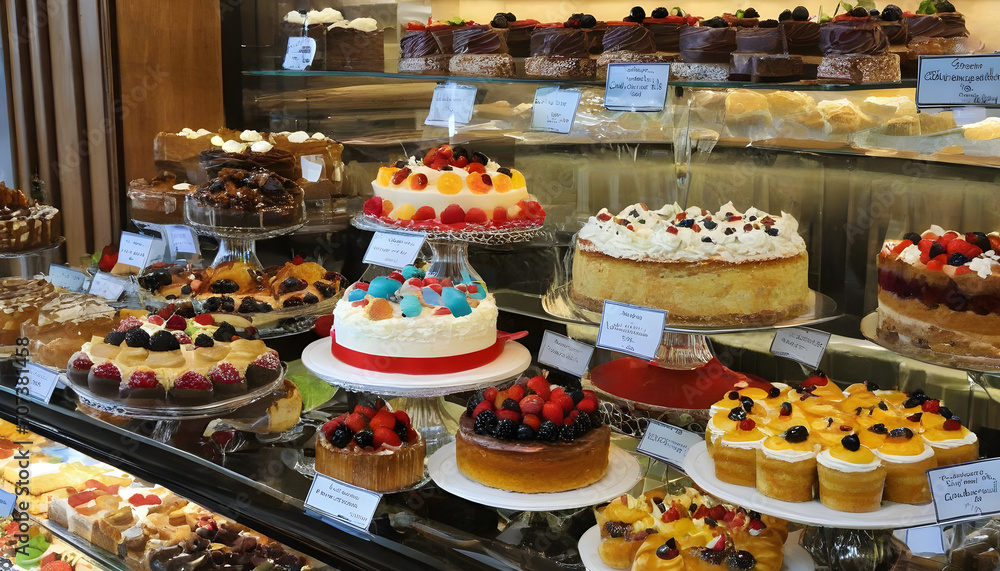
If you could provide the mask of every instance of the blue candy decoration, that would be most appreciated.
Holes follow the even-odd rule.
[[[376,298],[386,299],[397,292],[401,284],[397,281],[387,277],[380,276],[373,279],[369,285],[368,294]]]
[[[472,311],[467,299],[466,294],[452,287],[443,288],[441,296],[445,305],[455,317],[461,317],[470,314]]]
[[[401,272],[404,278],[408,280],[413,277],[424,278],[426,274],[424,271],[419,269],[411,265],[407,265],[409,266],[404,267]]]
[[[428,286],[422,287],[422,292],[423,298],[425,303],[429,305],[433,305],[437,306],[442,305],[442,300],[440,295]]]
[[[367,292],[360,289],[356,289],[351,291],[348,295],[348,301],[353,302],[358,301],[364,299]]]
[[[422,308],[420,301],[416,296],[408,295],[403,297],[399,304],[402,312],[405,317],[415,317],[421,314]]]

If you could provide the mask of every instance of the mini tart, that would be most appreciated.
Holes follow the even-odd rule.
[[[790,442],[782,436],[771,436],[764,440],[756,451],[756,489],[765,496],[784,501],[799,502],[810,501],[815,497],[817,482],[816,443],[808,439],[801,442]]]
[[[766,436],[755,426],[749,430],[744,430],[737,425],[736,430],[724,433],[714,446],[715,474],[718,479],[724,482],[747,486],[755,487],[757,469],[756,464],[757,452]]]
[[[888,437],[882,446],[873,452],[880,459],[886,471],[884,500],[908,504],[916,504],[929,502],[931,498],[926,471],[937,466],[933,449],[919,437],[914,436],[910,438],[896,437]]]
[[[886,471],[881,462],[870,449],[862,446],[855,452],[847,449],[841,444],[818,453],[817,466],[820,502],[834,510],[853,513],[863,513],[876,511],[880,508],[886,475]]]
[[[610,428],[606,425],[595,428],[571,442],[505,441],[474,433],[472,419],[463,414],[456,437],[456,459],[459,470],[467,477],[486,486],[521,493],[539,493],[558,492],[580,488],[598,482],[607,471],[610,446]]]
[[[964,426],[960,426],[958,430],[948,430],[943,427],[927,430],[922,435],[924,441],[931,446],[938,466],[943,466],[971,462],[979,458],[979,444],[977,435]]]
[[[424,471],[424,462],[426,446],[422,437],[417,432],[417,441],[411,444],[402,444],[398,447],[384,446],[379,451],[359,449],[356,443],[342,449],[333,446],[321,433],[317,435],[315,467],[316,471],[340,481],[377,492],[392,492],[411,486],[422,479]]]

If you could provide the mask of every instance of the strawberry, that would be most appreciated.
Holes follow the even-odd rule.
[[[393,413],[397,421],[405,425],[410,425],[411,421],[408,415],[405,411],[401,410],[397,410],[393,412]]]
[[[523,414],[532,414],[536,415],[541,413],[545,403],[541,396],[535,394],[533,395],[528,395],[524,397],[519,401],[519,405]]]
[[[352,308],[353,307],[364,307],[368,305],[369,303],[370,302],[366,299],[362,299],[351,303]]]
[[[488,400],[484,400],[477,405],[473,412],[472,417],[474,419],[482,412],[486,410],[492,411],[496,410],[492,402]]]
[[[501,409],[497,409],[495,413],[498,420],[505,419],[509,419],[517,423],[521,423],[522,415],[514,410]]]
[[[717,521],[723,521],[726,515],[727,511],[725,507],[721,505],[717,505],[710,508],[709,512],[709,516],[713,519]]]
[[[185,318],[179,315],[173,315],[166,321],[165,326],[166,329],[175,330],[184,330],[187,326],[187,322]]]
[[[366,291],[368,291],[370,284],[366,282],[363,282],[359,281],[354,284],[355,289]]]
[[[564,415],[562,406],[554,402],[548,402],[543,405],[542,413],[542,417],[558,425],[562,424]]]
[[[578,403],[577,402],[576,408],[580,411],[589,414],[595,413],[598,407],[598,402],[596,398],[586,397]]]
[[[710,511],[708,507],[703,504],[701,504],[691,516],[694,519],[701,519],[709,515]]]
[[[397,421],[394,415],[387,410],[383,409],[376,414],[370,421],[369,423],[373,430],[379,427],[384,427],[390,429],[394,429]]]
[[[367,427],[367,423],[365,417],[357,413],[350,413],[344,421],[345,424],[355,433],[359,432]]]
[[[436,217],[436,213],[433,207],[427,206],[420,206],[414,213],[410,219],[416,221],[427,220],[432,220]]]
[[[438,278],[433,276],[427,276],[423,278],[423,286],[430,286],[434,284],[438,284],[439,282]]]
[[[421,278],[413,277],[406,281],[406,284],[419,289],[423,287],[423,284]]]
[[[661,517],[661,521],[665,523],[669,523],[680,519],[680,514],[676,507],[672,506],[666,510]]]
[[[516,401],[520,401],[524,396],[525,390],[523,385],[515,384],[507,389],[507,394],[508,398],[514,399]]]
[[[891,253],[898,254],[904,250],[913,243],[909,240],[903,239],[905,240],[900,241],[896,246],[892,248]]]
[[[449,278],[444,278],[440,280],[439,285],[442,287],[454,287],[454,285],[451,279]]]
[[[103,248],[101,256],[98,263],[98,266],[101,271],[110,272],[118,262],[118,254],[117,248],[113,245],[108,245]]]
[[[373,446],[376,450],[380,449],[383,445],[390,446],[400,446],[402,442],[399,436],[392,429],[384,427],[378,427],[373,430]]]
[[[485,400],[487,400],[491,402],[495,401],[500,390],[495,387],[490,387],[485,389],[483,395]]]
[[[538,430],[541,424],[541,420],[536,414],[532,414],[524,413],[522,419],[522,423],[531,426],[533,430]]]
[[[194,321],[198,324],[204,326],[209,326],[215,323],[214,317],[210,314],[200,314],[194,317]]]
[[[366,406],[360,404],[355,406],[352,412],[359,414],[364,416],[366,420],[371,419],[376,415],[376,410]]]
[[[363,213],[368,216],[377,217],[381,216],[382,210],[382,197],[374,196],[366,201],[363,206]]]
[[[927,269],[933,271],[939,271],[943,269],[945,262],[938,259],[927,261],[926,265]]]
[[[567,394],[563,393],[563,394],[557,397],[553,396],[550,401],[560,405],[565,413],[568,413],[574,409],[575,405],[572,398]]]
[[[400,271],[392,271],[387,277],[400,283],[401,284],[405,282],[405,279]]]
[[[451,204],[444,209],[440,215],[441,224],[453,224],[465,221],[465,212],[463,208],[456,204]]]
[[[942,236],[937,240],[943,245],[946,246],[952,241],[958,238],[958,233],[953,231],[948,231]]]
[[[548,400],[551,393],[550,386],[547,380],[541,376],[537,376],[532,378],[527,382],[526,386],[533,391],[544,400]]]

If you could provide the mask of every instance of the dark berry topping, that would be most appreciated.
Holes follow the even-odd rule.
[[[209,288],[212,293],[219,294],[234,293],[239,291],[240,287],[235,281],[227,279],[221,279],[210,284]]]
[[[768,392],[768,398],[775,398],[779,397],[781,393],[780,389],[776,387],[772,387]]]
[[[180,344],[175,336],[167,330],[159,330],[150,338],[149,347],[150,351],[161,352],[176,350],[180,350]]]
[[[734,390],[727,393],[727,398],[730,400],[740,400],[740,393]]]
[[[911,429],[906,427],[900,427],[889,431],[889,436],[893,438],[900,438],[911,439],[914,435]]]
[[[902,19],[902,11],[897,5],[889,4],[881,11],[881,19],[884,21],[898,21]],[[914,243],[918,243],[920,239],[920,235],[917,235],[917,240],[913,240]]]
[[[669,15],[669,11],[664,7],[657,7],[652,11],[650,16],[653,18],[660,19],[665,18]]]
[[[511,398],[506,398],[502,403],[501,408],[519,413],[521,412],[519,404],[517,401]]]
[[[868,430],[876,434],[887,434],[888,430],[883,423],[878,423],[871,426]]]
[[[717,227],[717,223],[711,220],[704,220],[702,224],[706,230],[712,230]]]
[[[373,430],[369,428],[359,431],[354,437],[355,441],[360,448],[373,448],[374,439]]]
[[[608,521],[605,525],[605,529],[611,538],[620,538],[625,535],[626,527],[631,528],[631,526],[627,524],[620,522]]]
[[[213,338],[204,333],[200,333],[195,339],[193,344],[197,347],[213,347],[215,342]]]
[[[777,28],[779,25],[779,21],[772,19],[768,19],[760,22],[758,25],[759,28]]]
[[[128,347],[134,347],[149,348],[150,338],[149,334],[144,330],[139,327],[132,329],[125,333],[125,342]]]
[[[869,16],[873,18],[879,18],[880,14],[878,10],[876,9],[870,9],[868,12]]]
[[[484,410],[476,417],[473,429],[476,434],[483,435],[488,435],[492,433],[497,423],[497,418],[494,412],[489,410]]]
[[[855,6],[850,12],[850,16],[858,18],[868,17],[869,15],[868,10],[862,6]]]
[[[809,12],[807,8],[803,6],[798,6],[792,11],[791,16],[794,21],[807,21],[809,18]]]
[[[748,413],[752,411],[754,404],[754,400],[749,397],[742,397],[740,400],[742,408]]]
[[[476,151],[478,152],[473,152],[470,158],[470,162],[478,163],[484,165],[486,165],[489,161],[489,159],[484,153]]]
[[[795,425],[784,432],[784,437],[788,442],[795,443],[803,442],[808,439],[809,435],[808,429],[802,425]]]
[[[593,15],[589,14],[584,14],[579,20],[579,24],[581,28],[589,29],[594,28],[597,24],[597,20]]]
[[[732,409],[728,415],[728,419],[735,421],[741,421],[747,418],[747,414],[745,410],[741,407],[737,407]]]
[[[785,9],[779,14],[778,18],[779,22],[782,22],[793,19],[792,11]]]
[[[103,339],[106,344],[118,346],[126,339],[126,332],[112,331]]]
[[[756,559],[750,552],[743,550],[739,550],[731,553],[726,562],[729,569],[736,571],[746,571],[752,569],[756,566]]]
[[[694,225],[695,221],[693,218],[686,218],[677,222],[675,226],[686,228],[690,228]]]
[[[576,439],[576,432],[573,426],[568,426],[564,425],[559,428],[559,440],[566,442],[571,442]]]
[[[950,419],[954,416],[952,412],[948,407],[944,406],[940,406],[938,412],[939,415],[947,419]]]
[[[720,16],[716,16],[708,20],[703,21],[701,24],[703,27],[720,28],[726,28],[730,25]]]
[[[866,388],[870,391],[875,391],[880,390],[880,386],[876,383],[872,381],[865,381]]]
[[[546,420],[540,426],[536,435],[537,439],[541,441],[554,442],[559,439],[559,426],[552,421]]]
[[[350,444],[354,437],[354,435],[350,428],[345,424],[340,424],[330,436],[330,443],[337,448],[344,448]]]
[[[231,341],[236,332],[234,327],[229,322],[222,322],[222,323],[212,336],[215,341],[226,342]]]
[[[704,517],[704,522],[707,526],[711,527],[715,527],[719,524],[718,523],[715,519],[709,516]]]
[[[503,440],[513,440],[517,438],[518,432],[518,425],[513,419],[505,418],[498,421],[492,435],[496,438]]]
[[[860,440],[857,435],[852,433],[842,438],[841,442],[845,449],[854,452],[860,450]]]
[[[506,12],[508,13],[503,13],[503,15],[508,22],[513,22],[517,20],[516,16],[512,13],[510,12]]]
[[[771,236],[778,236],[779,232],[779,230],[775,227],[770,227],[765,229],[766,234],[767,234]]]
[[[509,28],[509,23],[503,14],[498,13],[498,14],[494,16],[490,23],[493,28],[505,29]]]
[[[914,244],[918,244],[922,239],[920,235],[914,232],[911,232],[904,234],[903,239],[908,240]],[[890,7],[886,7],[886,11],[889,10]],[[885,20],[884,16],[882,19]],[[882,12],[885,14],[885,11]]]
[[[535,430],[529,425],[525,424],[521,424],[518,428],[517,433],[517,439],[524,441],[530,441],[535,440],[536,436]]]
[[[969,262],[970,258],[960,253],[957,252],[952,254],[948,257],[947,264],[951,266],[962,266]]]
[[[791,415],[792,409],[791,403],[786,401],[781,404],[780,411],[780,416],[787,416]]]
[[[628,21],[639,23],[642,23],[646,16],[645,10],[640,6],[635,6],[629,11]]]
[[[942,0],[937,2],[936,2],[935,6],[938,13],[952,13],[956,11],[956,10],[952,3],[948,0]]]
[[[754,8],[750,7],[743,11],[743,18],[760,18],[759,14]]]
[[[887,411],[888,407],[884,401],[879,401],[878,405],[877,405],[879,409],[883,411]]]
[[[713,239],[709,236],[705,236],[703,237],[702,237],[701,241],[705,243],[714,243]]]

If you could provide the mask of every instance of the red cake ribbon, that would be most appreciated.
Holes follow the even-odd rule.
[[[503,351],[506,342],[519,339],[527,335],[527,331],[509,333],[497,331],[497,342],[484,349],[464,354],[444,357],[398,357],[366,354],[344,347],[336,342],[335,331],[330,331],[332,353],[339,361],[353,367],[383,373],[397,373],[417,375],[446,374],[478,368],[495,360]]]

